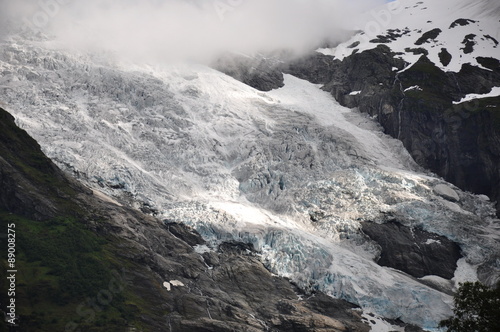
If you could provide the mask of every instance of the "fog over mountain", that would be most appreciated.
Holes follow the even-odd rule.
[[[163,61],[184,59],[201,61],[209,60],[223,52],[231,52],[252,53],[285,48],[301,51],[314,47],[326,40],[335,42],[344,35],[346,29],[353,29],[356,24],[361,26],[359,14],[385,1],[379,0],[361,0],[354,3],[346,0],[324,0],[302,1],[269,0],[207,1],[194,0],[188,1],[173,0],[123,1],[113,0],[99,1],[95,0],[87,1],[50,0],[36,1],[21,0],[14,2],[4,1],[5,12],[30,30],[40,30],[47,34],[57,36],[60,45],[86,50],[104,50],[123,56],[150,61],[155,60]]]
[[[41,326],[33,332],[73,331],[278,332],[356,331],[361,332],[441,332],[438,322],[453,315],[453,296],[461,282],[478,281],[490,287],[500,282],[500,26],[497,0],[399,0],[376,7],[379,1],[315,0],[170,0],[166,1],[113,0],[0,0],[0,32],[5,35],[0,42],[0,221],[19,222],[19,264],[31,279],[19,284],[19,328]],[[102,275],[101,261],[110,271],[119,265],[127,289],[98,315],[81,306],[107,291],[111,272]],[[6,292],[0,292],[0,303],[8,303]],[[301,56],[288,57],[288,49]]]

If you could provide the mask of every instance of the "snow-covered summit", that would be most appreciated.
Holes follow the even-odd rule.
[[[408,63],[412,64],[424,54],[437,66],[446,71],[458,72],[465,63],[481,66],[477,61],[477,57],[488,57],[497,58],[500,53],[500,6],[498,2],[493,0],[445,0],[441,1],[423,0],[402,0],[391,2],[381,8],[375,9],[367,13],[368,23],[358,29],[362,32],[355,35],[349,40],[332,49],[323,49],[317,50],[325,54],[331,55],[341,60],[354,53],[374,48],[381,44],[386,45]]]

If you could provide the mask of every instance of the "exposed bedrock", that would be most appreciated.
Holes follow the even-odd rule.
[[[391,267],[405,272],[417,278],[419,278],[429,275],[435,275],[447,279],[453,278],[457,266],[457,262],[461,257],[459,246],[445,237],[424,231],[418,228],[411,228],[403,225],[397,222],[392,222],[384,224],[379,224],[371,222],[362,223],[363,232],[380,245],[382,251],[378,263],[383,266]]]

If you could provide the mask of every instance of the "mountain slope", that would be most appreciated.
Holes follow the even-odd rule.
[[[7,229],[7,224],[14,225],[16,244],[16,280],[15,295],[17,314],[17,328],[9,327],[9,330],[44,331],[51,329],[63,330],[66,323],[77,317],[76,312],[77,305],[84,302],[85,296],[95,296],[111,280],[115,280],[112,273],[118,266],[110,260],[104,250],[104,239],[89,231],[90,223],[88,219],[84,219],[86,206],[76,203],[79,195],[89,195],[89,190],[68,179],[40,150],[39,144],[14,124],[14,117],[0,108],[0,178],[1,186],[0,219],[3,229]],[[119,330],[127,315],[132,321],[132,315],[124,304],[124,298],[120,298],[104,309],[100,319],[115,319],[114,323],[108,321],[106,325],[107,330]],[[10,312],[5,307],[9,300],[6,293],[7,283],[2,281],[2,313]],[[7,269],[7,258],[2,254],[2,268]],[[2,328],[7,332],[6,320],[2,320]]]
[[[0,221],[3,228],[14,222],[16,233],[16,291],[17,325],[14,327],[1,320],[0,331],[169,331],[292,331],[315,331],[319,328],[330,331],[368,331],[369,327],[355,306],[344,301],[335,300],[319,292],[307,297],[285,279],[271,275],[258,260],[251,246],[239,243],[222,243],[217,250],[209,250],[197,233],[184,226],[172,223],[165,225],[150,217],[124,207],[101,193],[90,190],[70,180],[45,157],[34,140],[16,126],[11,115],[0,108],[0,151],[1,197],[13,196],[20,199],[15,201],[2,199],[0,203]],[[2,280],[0,297],[2,313],[6,313],[5,303],[9,303],[6,280]],[[6,258],[2,256],[1,267],[7,268]],[[45,190],[42,200],[39,190]]]
[[[62,167],[90,185],[170,222],[181,222],[195,227],[215,249],[222,241],[233,240],[252,243],[266,266],[275,273],[288,277],[305,290],[319,290],[362,306],[365,311],[431,328],[450,314],[451,291],[455,283],[466,279],[497,280],[499,273],[495,263],[499,236],[490,202],[457,189],[438,178],[420,171],[398,141],[385,136],[372,120],[341,106],[317,86],[292,76],[284,76],[284,88],[267,93],[256,91],[218,72],[202,66],[152,67],[104,62],[100,59],[51,49],[52,45],[46,42],[31,42],[18,38],[3,44],[1,58],[3,100],[9,104],[19,123],[40,141],[45,152]],[[438,236],[446,237],[460,246],[462,258],[450,255],[452,281],[427,274],[433,273],[449,277],[451,271],[439,271],[435,265],[422,279],[376,264],[382,254],[393,249],[381,246],[361,231],[363,223],[383,224],[395,220],[411,233],[417,228],[423,230],[420,246],[441,246]],[[427,261],[418,258],[411,261],[414,267]]]
[[[231,281],[235,279],[230,266],[241,260],[242,276],[254,269],[268,277],[257,259],[272,272],[289,278],[307,293],[319,290],[363,307],[363,316],[377,315],[412,323],[433,330],[439,321],[451,314],[451,295],[459,281],[478,279],[492,285],[500,278],[499,260],[500,232],[493,204],[488,197],[473,195],[420,168],[414,160],[462,188],[495,197],[498,193],[499,169],[498,98],[494,96],[500,81],[495,39],[489,29],[497,27],[494,16],[479,14],[478,7],[467,3],[403,1],[403,10],[387,22],[376,20],[384,28],[374,37],[366,31],[334,49],[323,49],[308,57],[283,63],[274,58],[250,70],[254,60],[226,68],[227,58],[215,67],[267,93],[257,90],[202,65],[141,65],[122,63],[94,54],[82,54],[58,49],[52,41],[11,37],[0,49],[0,86],[3,100],[16,116],[17,122],[38,140],[49,157],[84,183],[160,219],[162,223],[144,217],[131,217],[131,223],[118,216],[111,228],[119,236],[137,240],[131,247],[149,254],[125,254],[127,260],[146,264],[160,276],[141,290],[150,296],[156,284],[182,276],[195,281],[200,269],[213,276],[214,269]],[[255,316],[264,321],[251,326],[301,326],[296,321],[266,316],[257,309],[264,293],[242,305],[233,303],[237,314],[218,303],[207,303],[204,290],[200,297],[180,299],[172,310],[180,312],[182,317],[172,316],[170,321],[194,329],[188,322],[193,310],[199,318],[193,325],[220,330],[227,319],[238,324]],[[164,227],[179,233],[204,256],[205,264],[185,244],[178,244],[195,262],[189,272],[183,271],[177,261],[163,264],[172,247],[163,241]],[[213,250],[225,251],[224,241],[250,243],[250,247],[236,245],[236,253],[256,249],[247,262],[246,255],[211,257]],[[228,298],[256,292],[251,281],[242,280]],[[202,241],[172,227],[180,223],[194,227],[203,237]],[[220,309],[215,323],[201,318],[214,305]],[[163,320],[155,316],[149,322],[153,326]],[[217,259],[226,259],[227,265],[218,266]],[[171,275],[170,265],[180,268]],[[281,313],[282,305],[270,305]],[[211,296],[218,293],[210,283]],[[342,106],[357,107],[362,113]],[[288,291],[277,296],[288,298]]]

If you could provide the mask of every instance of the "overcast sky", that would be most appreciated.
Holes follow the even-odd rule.
[[[361,27],[362,23],[356,21],[360,14],[385,2],[384,0],[0,0],[1,8],[0,12],[16,17],[16,21],[31,29],[40,29],[55,36],[64,45],[87,50],[104,50],[136,59],[161,60],[193,59],[200,61],[208,60],[221,53],[229,51],[245,53],[252,53],[274,49],[289,48],[299,51],[312,47],[326,39],[334,40],[342,34],[343,29]]]

